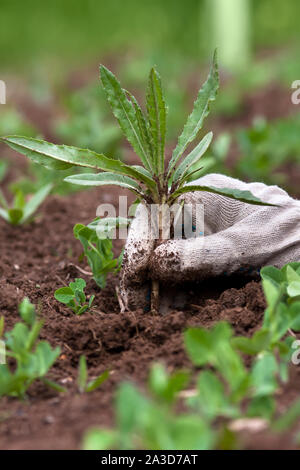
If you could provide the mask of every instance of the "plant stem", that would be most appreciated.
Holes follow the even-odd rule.
[[[152,280],[151,299],[151,313],[154,315],[158,315],[159,313],[159,281],[155,280]]]
[[[151,297],[151,312],[154,316],[159,314],[159,281],[155,280],[152,280]],[[162,242],[163,238],[163,213],[165,200],[164,197],[162,202],[159,206],[159,238],[155,244],[154,249]]]

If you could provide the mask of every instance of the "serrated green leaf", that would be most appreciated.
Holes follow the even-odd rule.
[[[249,191],[225,188],[218,188],[211,186],[187,185],[181,188],[180,188],[170,195],[169,202],[177,199],[181,194],[189,192],[200,191],[205,191],[223,196],[243,202],[250,204],[257,205],[270,206],[274,206],[273,204],[265,203],[256,197]]]
[[[192,165],[197,164],[199,160],[204,154],[208,148],[212,140],[213,134],[212,132],[209,132],[200,142],[189,155],[188,154],[176,169],[173,176],[171,178],[171,182],[175,183],[183,179],[184,181],[184,177],[188,172]]]
[[[140,196],[142,195],[142,188],[132,179],[126,176],[108,172],[103,173],[95,174],[90,174],[86,173],[75,175],[69,176],[64,179],[64,181],[75,184],[86,186],[116,185],[127,188],[134,192]]]
[[[147,94],[147,114],[152,145],[156,157],[154,158],[156,171],[158,175],[162,175],[164,172],[164,154],[166,131],[166,118],[167,110],[162,90],[160,77],[155,68],[152,68],[149,76]]]
[[[86,150],[64,145],[57,145],[44,141],[36,139],[18,136],[8,136],[0,139],[15,150],[25,155],[32,160],[49,168],[54,169],[66,169],[72,166],[80,166],[127,175],[132,177],[138,181],[143,181],[150,189],[155,190],[156,186],[154,181],[144,175],[137,167],[133,168],[116,159],[112,159],[87,149]]]
[[[122,89],[120,84],[112,72],[108,70],[105,66],[101,65],[100,68],[101,79],[108,101],[110,104],[113,112],[125,136],[135,151],[142,161],[147,161],[148,156],[147,149],[144,145],[143,138],[140,133],[139,124],[133,106],[126,96],[125,90]]]
[[[213,57],[213,63],[207,80],[199,91],[198,96],[194,104],[194,108],[185,125],[183,131],[178,140],[178,143],[173,153],[169,166],[168,173],[170,173],[176,164],[178,160],[183,154],[186,148],[196,137],[203,124],[203,122],[209,113],[209,107],[211,102],[215,100],[219,86],[219,79],[216,50]]]
[[[142,154],[141,159],[144,165],[152,174],[155,173],[154,168],[154,158],[150,132],[149,131],[147,122],[145,117],[137,101],[133,95],[127,91],[126,92],[130,99],[132,103],[135,110],[135,114],[138,125],[140,137],[141,138],[146,155]]]

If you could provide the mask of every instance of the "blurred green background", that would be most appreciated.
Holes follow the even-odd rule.
[[[156,64],[161,74],[169,107],[168,124],[168,149],[169,153],[192,105],[198,89],[205,78],[214,48],[218,46],[221,75],[221,89],[208,124],[215,134],[215,141],[206,160],[211,171],[220,171],[244,178],[278,183],[295,192],[299,186],[300,173],[299,108],[291,103],[291,83],[300,78],[299,54],[300,50],[300,0],[109,0],[18,1],[0,0],[0,78],[7,83],[7,104],[0,106],[0,134],[20,134],[44,137],[49,140],[84,147],[126,160],[132,158],[112,116],[99,85],[98,66],[103,63],[114,71],[126,87],[135,93],[142,103],[149,69]],[[23,189],[28,191],[49,179],[49,175],[33,167],[22,181]]]
[[[109,0],[66,0],[41,2],[36,0],[19,1],[0,0],[0,45],[1,69],[21,67],[27,68],[51,61],[58,62],[83,64],[100,55],[116,53],[122,55],[125,51],[132,50],[145,55],[173,55],[199,61],[206,59],[211,50],[210,8],[214,0]],[[289,45],[293,43],[299,44],[299,27],[300,5],[299,0],[249,0],[251,20],[251,39],[255,50],[262,48]],[[239,19],[235,16],[227,19],[229,31],[234,28]]]

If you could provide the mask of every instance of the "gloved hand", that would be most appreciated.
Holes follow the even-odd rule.
[[[207,192],[185,193],[180,199],[186,204],[204,204],[204,235],[196,238],[169,240],[162,243],[154,251],[155,241],[147,238],[144,233],[147,222],[144,211],[139,207],[131,227],[125,248],[124,261],[121,277],[121,295],[126,309],[132,309],[146,305],[149,300],[149,278],[176,283],[191,280],[202,280],[219,275],[256,270],[266,265],[281,267],[289,262],[300,261],[300,201],[293,199],[283,190],[276,186],[268,186],[262,183],[246,183],[220,174],[211,174],[201,178],[193,184],[214,186],[220,188],[231,188],[251,191],[253,195],[265,202],[274,204],[278,207],[252,205]]]

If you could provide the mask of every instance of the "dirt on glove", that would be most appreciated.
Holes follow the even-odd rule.
[[[67,394],[58,394],[37,382],[29,390],[27,399],[23,402],[12,398],[2,398],[0,414],[0,449],[79,449],[84,431],[93,426],[113,426],[113,399],[116,388],[120,381],[128,379],[144,387],[150,365],[156,361],[163,361],[170,370],[191,366],[183,347],[183,332],[189,326],[210,326],[220,320],[229,321],[237,334],[250,336],[260,327],[265,306],[264,297],[259,283],[242,277],[214,279],[204,284],[185,286],[190,302],[183,310],[174,309],[169,315],[155,318],[141,310],[120,315],[115,289],[119,281],[110,275],[106,288],[100,291],[89,277],[81,273],[78,268],[87,269],[84,263],[79,263],[78,258],[81,252],[80,243],[74,239],[72,232],[73,225],[78,222],[87,223],[94,217],[95,206],[101,192],[93,190],[63,198],[50,196],[39,212],[41,216],[31,225],[20,227],[12,227],[0,220],[0,310],[5,319],[5,328],[9,329],[20,319],[17,313],[18,302],[26,295],[36,304],[39,315],[44,321],[41,338],[49,341],[52,346],[60,346],[61,354],[48,376],[67,388]],[[87,282],[87,293],[96,295],[94,312],[78,317],[53,298],[54,290],[71,281],[76,277],[83,277]],[[78,361],[81,354],[86,355],[91,379],[108,368],[112,375],[100,388],[91,394],[79,394],[76,385]],[[293,444],[289,435],[278,438],[265,434],[244,435],[243,444],[246,448],[292,448]],[[279,409],[283,412],[298,394],[300,383],[300,371],[294,366],[290,383],[278,398]],[[112,190],[107,190],[106,201],[116,203],[117,194]],[[116,240],[115,247],[116,253],[120,251],[122,242]]]

